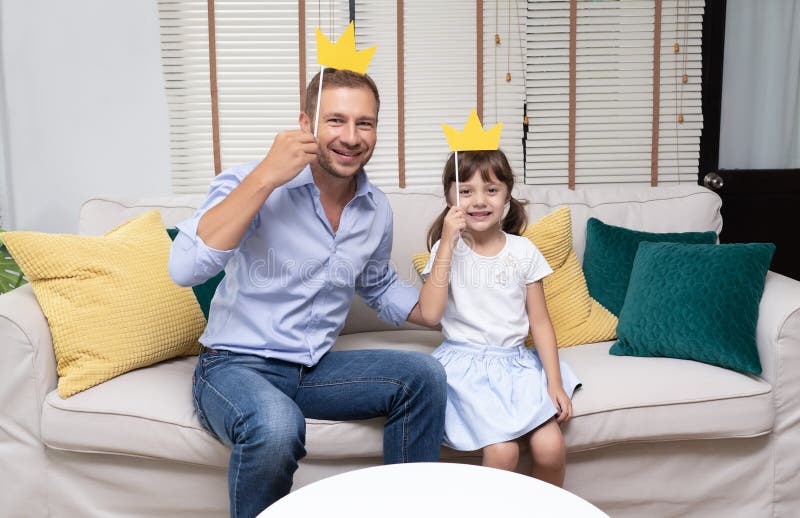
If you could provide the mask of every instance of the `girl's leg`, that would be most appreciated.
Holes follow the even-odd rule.
[[[530,434],[530,447],[532,459],[532,476],[539,479],[562,488],[565,476],[566,453],[565,442],[560,427],[553,417]]]
[[[516,441],[510,441],[508,442],[498,443],[487,446],[483,448],[483,466],[491,467],[511,471],[515,471],[517,467],[519,458],[519,446]]]

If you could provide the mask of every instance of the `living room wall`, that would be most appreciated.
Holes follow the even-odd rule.
[[[156,1],[122,0],[111,2],[103,0],[4,0],[0,5],[0,79],[4,80],[0,92],[1,144],[0,170],[6,190],[0,198],[4,226],[8,228],[55,232],[77,232],[79,205],[91,196],[134,197],[170,194],[169,130],[160,59],[157,8]]]

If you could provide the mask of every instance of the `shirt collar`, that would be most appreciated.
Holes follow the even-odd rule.
[[[291,180],[285,184],[286,188],[290,189],[294,189],[309,184],[314,184],[312,175],[310,165],[306,165],[304,169],[296,176]]]
[[[355,198],[364,196],[374,208],[376,205],[374,198],[373,187],[371,183],[368,179],[366,173],[362,168],[356,175],[356,187]],[[319,190],[314,183],[313,176],[310,165],[306,165],[306,167],[294,178],[285,184],[287,189],[293,189],[308,185],[313,185],[315,189]]]

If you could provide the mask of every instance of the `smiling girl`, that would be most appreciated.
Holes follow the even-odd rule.
[[[530,444],[533,476],[559,486],[563,485],[566,457],[564,441],[559,425],[572,416],[571,395],[580,383],[568,366],[559,361],[555,335],[547,310],[541,279],[553,272],[539,250],[527,239],[519,235],[528,220],[522,203],[511,196],[514,180],[513,173],[502,150],[459,152],[459,206],[452,206],[456,199],[455,162],[452,153],[445,166],[443,176],[444,192],[448,205],[432,226],[428,235],[430,258],[423,272],[425,279],[419,302],[422,318],[430,325],[441,324],[445,340],[433,353],[447,371],[448,389],[444,444],[454,449],[464,451],[483,449],[483,465],[509,470],[517,469],[521,442]],[[529,349],[523,344],[530,330],[537,349]]]

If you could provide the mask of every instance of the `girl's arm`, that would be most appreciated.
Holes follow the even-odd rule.
[[[566,421],[572,416],[572,404],[570,399],[563,388],[555,333],[548,312],[542,282],[538,281],[527,285],[527,291],[526,306],[532,335],[536,349],[544,368],[548,385],[548,391],[558,411],[557,422],[561,423]]]
[[[450,269],[453,252],[461,231],[465,228],[466,223],[464,210],[458,207],[452,207],[445,217],[442,234],[432,267],[420,293],[418,305],[419,314],[425,324],[432,327],[438,325],[444,312],[447,303],[450,274]]]

